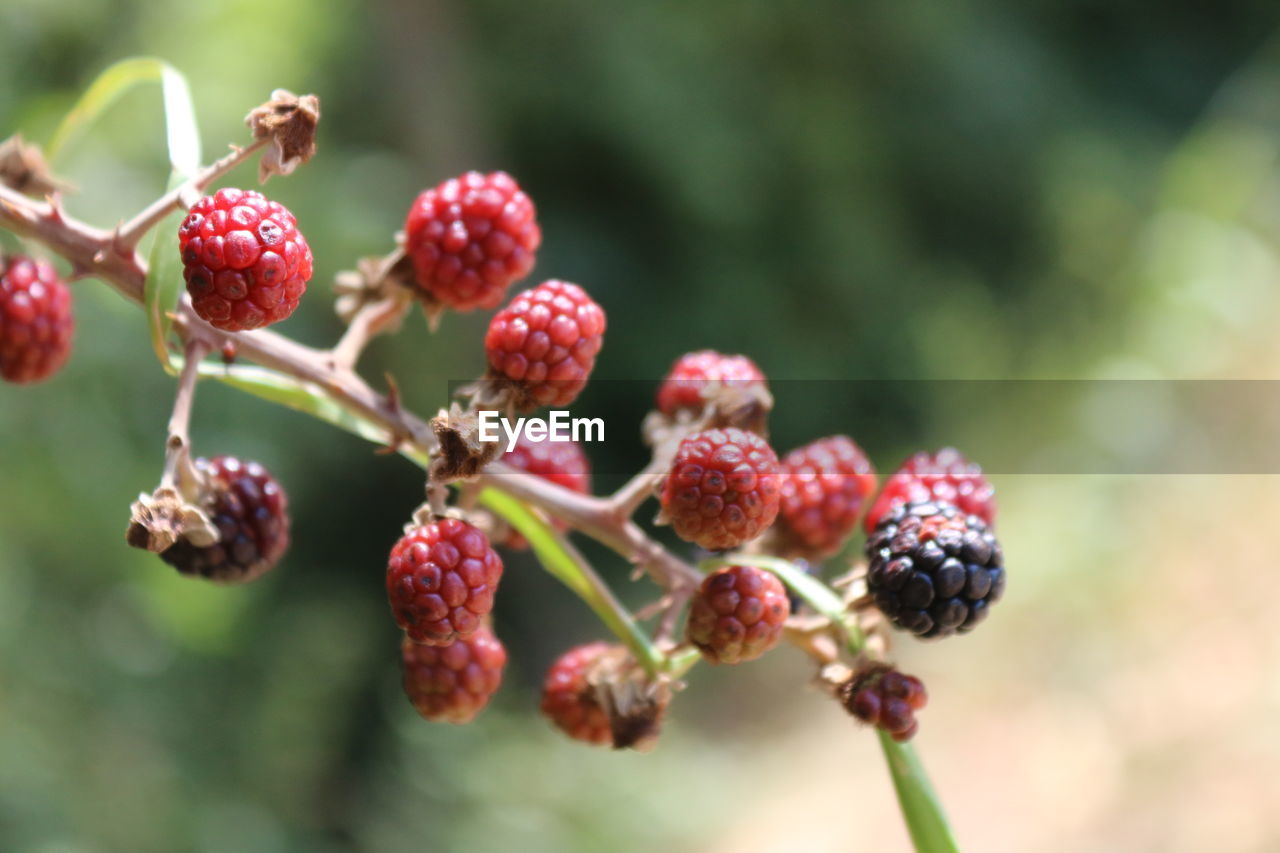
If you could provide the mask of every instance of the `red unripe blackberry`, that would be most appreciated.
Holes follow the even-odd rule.
[[[904,503],[934,501],[953,504],[963,512],[981,517],[990,525],[994,523],[996,508],[994,490],[978,465],[969,461],[955,448],[945,448],[934,453],[922,451],[913,455],[886,481],[882,490],[865,517],[865,529],[869,534],[885,515]]]
[[[786,589],[774,574],[754,567],[736,565],[720,569],[707,576],[692,601],[685,634],[710,662],[732,664],[756,659],[777,645],[781,638],[790,607]]]
[[[603,642],[597,642],[573,647],[554,662],[545,677],[540,709],[559,729],[574,739],[597,745],[613,745],[612,729],[607,711],[601,704],[594,686],[588,680],[589,673],[604,655],[616,652],[619,647]]]
[[[183,538],[161,553],[161,558],[184,574],[200,576],[221,583],[238,583],[252,581],[277,565],[287,549],[290,541],[290,521],[286,494],[278,482],[261,464],[221,455],[210,460],[196,459],[195,466],[206,478],[207,499],[202,507],[219,533],[219,541],[207,546],[195,546]]]
[[[18,384],[34,383],[48,378],[58,371],[70,355],[74,321],[70,291],[47,262],[19,256],[0,257],[0,378]]]
[[[682,441],[663,484],[661,495],[662,509],[677,535],[708,550],[726,550],[755,538],[773,523],[779,510],[781,477],[777,457],[766,441],[757,434],[730,427],[695,433]]]
[[[563,407],[572,402],[585,386],[601,346],[606,324],[605,312],[578,285],[551,279],[519,294],[492,319],[485,338],[486,355],[494,376],[509,383],[516,391],[515,404],[518,409],[525,411],[544,406]]]
[[[487,626],[482,625],[471,635],[441,646],[415,643],[407,634],[402,641],[402,667],[404,692],[423,719],[461,724],[469,722],[483,709],[500,686],[508,655],[503,645]]]
[[[923,683],[917,678],[880,664],[856,676],[842,688],[842,699],[848,711],[862,721],[882,729],[899,742],[910,739],[919,728],[914,713],[927,705],[927,694]]]
[[[1006,580],[1002,549],[985,521],[976,515],[966,515],[950,504],[925,502],[901,505],[883,519],[867,542],[867,586],[878,608],[898,627],[926,639],[968,632],[986,617],[990,606],[1001,598]]]
[[[703,350],[682,355],[672,366],[657,393],[657,408],[666,415],[673,415],[680,409],[701,410],[706,403],[701,393],[713,380],[728,385],[746,387],[766,385],[766,378],[758,366],[748,357],[741,355],[727,355],[711,350]]]
[[[532,201],[506,172],[495,172],[487,175],[472,171],[420,193],[409,210],[405,226],[406,249],[413,262],[418,285],[438,301],[458,311],[496,308],[510,285],[530,273],[541,238]]]
[[[591,487],[590,463],[580,445],[573,441],[555,442],[547,440],[536,443],[521,431],[514,447],[502,455],[501,460],[511,467],[554,483],[579,494],[589,494]],[[517,533],[513,531],[502,544],[514,548],[527,548],[527,542]],[[561,519],[554,519],[553,524],[559,530],[567,530],[567,526]]]
[[[393,546],[387,567],[386,588],[394,619],[414,642],[443,646],[469,636],[480,628],[482,618],[492,610],[495,592],[503,571],[503,562],[482,531],[460,519],[443,518],[412,528]]]
[[[786,549],[805,556],[820,558],[835,554],[855,528],[864,503],[875,490],[877,479],[873,467],[859,446],[846,436],[833,436],[818,440],[788,453],[781,461],[782,478],[779,529],[784,535]]]
[[[282,205],[269,200],[258,192],[227,188],[197,201],[179,228],[179,244],[187,286],[196,314],[217,328],[226,331],[243,331],[263,327],[289,317],[297,307],[312,273],[313,255],[292,214]]]

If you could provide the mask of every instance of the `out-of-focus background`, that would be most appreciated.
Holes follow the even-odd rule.
[[[1028,4],[977,0],[948,4],[354,2],[349,0],[161,4],[80,0],[9,0],[0,7],[0,130],[43,142],[81,89],[108,63],[138,52],[169,58],[190,76],[209,155],[245,138],[242,115],[277,86],[321,95],[324,115],[316,160],[266,189],[296,212],[318,261],[310,295],[282,331],[319,345],[339,335],[327,283],[357,257],[385,252],[415,192],[468,168],[510,170],[536,201],[545,236],[535,275],[583,282],[612,318],[597,376],[578,409],[608,418],[608,442],[590,449],[604,487],[643,459],[637,426],[655,382],[679,353],[704,346],[750,354],[780,383],[772,437],[782,449],[834,431],[854,435],[884,472],[917,447],[1027,447],[1021,466],[990,459],[1012,578],[1007,598],[975,635],[936,644],[900,643],[900,658],[932,691],[917,743],[966,849],[989,851],[1268,851],[1280,848],[1280,666],[1274,526],[1280,493],[1274,476],[1168,473],[1123,461],[1176,440],[1202,414],[1175,394],[1117,420],[1105,384],[1022,384],[991,405],[958,406],[946,383],[784,380],[1261,379],[1277,375],[1280,276],[1280,14],[1269,2]],[[875,740],[807,685],[809,665],[791,649],[737,669],[695,669],[654,754],[612,754],[562,739],[535,711],[539,676],[560,649],[599,635],[585,608],[522,555],[510,558],[495,622],[512,655],[505,688],[471,727],[425,724],[398,692],[397,639],[381,590],[386,550],[423,493],[419,471],[333,429],[212,384],[201,386],[194,437],[199,451],[256,457],[282,478],[292,497],[296,545],[281,568],[249,588],[221,589],[186,580],[122,542],[129,501],[156,483],[172,383],[153,362],[141,314],[100,285],[76,285],[79,330],[73,362],[54,383],[0,390],[0,849],[20,851],[909,850]],[[71,212],[105,225],[130,214],[162,190],[166,169],[157,92],[131,93],[59,165],[80,190],[66,201]],[[368,376],[393,371],[410,406],[431,411],[451,381],[479,372],[485,315],[449,316],[433,337],[417,319],[370,351]],[[634,603],[651,594],[599,551],[588,551]],[[1047,422],[1065,444],[1035,446]]]

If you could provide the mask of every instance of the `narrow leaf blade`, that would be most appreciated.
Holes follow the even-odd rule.
[[[164,219],[153,229],[147,277],[145,283],[145,307],[153,348],[159,360],[170,372],[174,371],[168,347],[168,340],[172,324],[171,314],[176,308],[183,282],[180,260],[176,243],[176,233],[184,215],[180,209]],[[152,68],[161,83],[171,172],[168,189],[175,189],[196,175],[201,166],[201,148],[193,103],[186,77],[170,65],[158,60],[150,60]]]
[[[163,62],[154,58],[136,57],[119,61],[105,69],[85,90],[58,126],[46,148],[45,154],[52,162],[65,150],[70,143],[80,136],[122,96],[139,84],[161,80]]]
[[[250,365],[221,365],[206,362],[200,366],[200,376],[214,379],[273,403],[305,413],[374,443],[385,445],[389,443],[389,437],[385,430],[345,410],[312,385],[296,378],[264,368]]]
[[[174,171],[190,178],[199,169],[201,157],[198,129],[190,88],[184,75],[167,62],[153,57],[135,57],[120,61],[108,67],[88,86],[59,125],[46,148],[45,154],[52,162],[65,151],[70,143],[82,135],[124,95],[140,84],[157,82],[161,84],[165,112],[169,159]]]
[[[523,535],[544,568],[581,598],[616,636],[625,643],[650,674],[655,674],[665,664],[665,657],[652,643],[636,622],[610,605],[581,570],[576,560],[565,550],[557,534],[540,518],[518,500],[493,488],[487,488],[479,495],[479,502],[502,517]]]
[[[170,161],[175,176],[181,175],[186,180],[195,176],[201,165],[201,146],[193,101],[186,77],[171,65],[164,63],[161,69],[162,92],[165,112],[167,141]]]
[[[168,341],[172,323],[172,313],[176,308],[184,280],[177,241],[177,230],[185,214],[179,209],[158,224],[149,236],[148,267],[144,292],[144,306],[153,348],[158,359],[168,372],[175,374],[174,357],[169,350]],[[175,172],[170,181],[171,188],[183,183],[184,179]]]
[[[959,853],[959,849],[940,802],[914,749],[909,743],[897,743],[887,733],[879,732],[879,738],[890,772],[903,816],[917,853]]]

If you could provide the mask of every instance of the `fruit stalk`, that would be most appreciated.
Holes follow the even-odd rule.
[[[207,352],[207,345],[198,339],[192,339],[186,344],[183,367],[179,376],[174,405],[168,426],[168,436],[166,442],[165,464],[160,485],[177,488],[181,493],[186,486],[195,482],[197,476],[190,455],[189,427],[200,363]]]
[[[203,169],[191,179],[163,195],[118,228],[115,234],[114,243],[117,250],[122,252],[131,251],[149,230],[159,224],[173,211],[179,207],[188,208],[207,187],[265,146],[271,140],[263,138],[244,147],[234,146],[231,152]]]

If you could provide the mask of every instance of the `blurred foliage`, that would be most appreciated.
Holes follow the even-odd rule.
[[[679,353],[703,346],[748,353],[778,380],[1266,376],[1274,358],[1280,66],[1270,40],[1280,15],[1261,0],[1216,3],[816,3],[356,2],[345,0],[163,4],[85,0],[8,0],[0,10],[0,131],[43,141],[86,83],[108,63],[137,52],[165,57],[190,76],[208,156],[245,137],[242,115],[277,87],[321,94],[324,116],[317,159],[267,190],[295,211],[317,255],[312,293],[282,331],[319,345],[338,336],[326,283],[359,256],[384,252],[416,191],[467,168],[511,170],[535,199],[546,236],[536,273],[586,284],[612,320],[595,382],[579,408],[608,417],[610,442],[590,450],[605,474],[639,467],[638,420],[654,381]],[[768,777],[788,809],[768,819],[805,838],[807,820],[858,830],[870,850],[906,845],[871,737],[858,737],[821,699],[801,693],[804,665],[790,652],[737,672],[699,668],[656,755],[610,755],[564,742],[534,714],[538,674],[561,648],[599,633],[587,610],[524,557],[511,558],[496,621],[513,658],[507,684],[489,713],[469,729],[422,724],[399,694],[395,636],[380,586],[386,548],[423,492],[417,469],[324,425],[206,382],[196,405],[196,447],[260,459],[289,486],[297,542],[282,568],[249,589],[217,589],[185,581],[121,541],[129,500],[155,485],[172,382],[153,361],[142,314],[94,283],[77,285],[77,354],[57,382],[0,395],[0,850],[605,850],[703,849],[735,825]],[[1062,723],[1017,686],[1043,677],[1045,653],[1063,690],[1091,698],[1115,637],[1102,618],[1143,612],[1144,554],[1115,515],[1148,499],[1131,484],[1001,477],[1005,545],[1022,572],[984,638],[903,653],[937,690],[924,751],[939,758],[943,802],[967,788],[962,771],[1002,785],[1000,768],[975,769],[962,726],[987,714],[970,672],[1037,722]],[[1017,439],[1046,417],[1081,424],[1086,442],[1105,443],[1106,423],[1079,399],[958,413],[912,382],[781,384],[773,435],[784,449],[828,432],[849,431],[887,469],[909,450],[987,431]],[[164,189],[167,170],[157,91],[133,92],[58,164],[79,187],[68,209],[101,225],[124,218]],[[417,319],[370,351],[367,376],[392,371],[412,408],[433,411],[453,381],[478,372],[485,315],[450,316],[435,337]],[[1063,801],[1048,796],[1026,822],[1062,830],[1017,849],[1102,849],[1090,827],[1110,825],[1099,810],[1064,828],[1045,815]],[[802,758],[828,768],[836,809],[812,815],[786,791],[812,791]],[[1137,826],[1115,849],[1208,849]],[[603,572],[638,604],[652,591],[626,584],[626,567],[589,545]],[[990,811],[954,811],[961,842],[985,829]],[[1280,833],[1271,822],[1231,849],[1275,849]],[[1071,732],[1105,754],[1107,717]],[[1094,627],[1067,650],[1022,636],[1067,636]],[[812,729],[848,740],[823,747],[803,738]]]

